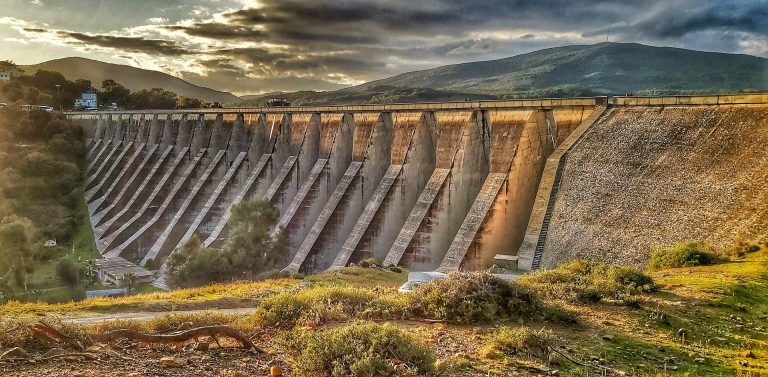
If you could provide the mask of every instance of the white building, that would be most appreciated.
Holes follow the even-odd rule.
[[[13,76],[21,76],[24,72],[16,67],[17,66],[12,65],[2,64],[5,62],[0,62],[0,82],[10,82]]]
[[[75,108],[79,108],[83,109],[90,108],[97,108],[97,93],[82,93],[80,98],[76,99],[74,105]]]
[[[134,276],[136,285],[151,283],[155,278],[154,273],[144,268],[119,257],[109,258],[99,259],[94,261],[96,271],[100,281],[106,284],[112,284],[118,287],[122,286],[126,275],[130,274]]]

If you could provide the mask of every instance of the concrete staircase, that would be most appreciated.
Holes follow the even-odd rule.
[[[158,159],[149,173],[145,177],[141,184],[135,191],[124,207],[115,215],[111,217],[106,217],[117,209],[111,206],[101,212],[107,212],[102,214],[97,215],[98,221],[91,220],[94,225],[94,230],[97,240],[97,248],[100,244],[101,238],[106,235],[114,233],[107,232],[112,228],[117,227],[118,221],[122,221],[126,216],[129,219],[144,207],[133,206],[145,191],[151,182],[160,174],[162,174],[162,167],[168,159],[168,157],[173,150],[173,146],[168,146]],[[139,172],[137,170],[132,180],[138,177]],[[130,193],[126,191],[120,194],[118,197]],[[178,164],[182,159],[175,159]],[[99,250],[103,252],[103,248],[99,247]]]
[[[175,240],[171,239],[172,233],[185,215],[192,204],[193,201],[205,198],[198,198],[198,195],[202,190],[205,185],[209,183],[209,179],[211,175],[218,167],[226,153],[224,150],[219,150],[213,158],[204,172],[190,191],[182,194],[186,196],[180,207],[176,210],[171,220],[166,226],[153,245],[141,261],[141,265],[145,265],[150,260],[155,260],[161,252],[166,255],[170,252],[169,247],[173,247],[177,244]],[[185,182],[183,181],[178,183],[170,197],[174,197],[181,187]],[[167,201],[161,207],[160,214],[170,203]]]
[[[314,184],[322,173],[328,163],[328,159],[318,159],[311,170],[307,178],[280,219],[273,233],[273,236],[278,230],[278,229],[287,227],[293,218],[298,209],[301,205]],[[273,184],[267,192],[265,197],[269,200],[273,200],[277,190],[275,187],[279,185]],[[278,177],[282,177],[282,171],[278,176]]]
[[[288,272],[298,272],[322,231],[352,182],[357,175],[363,163],[360,161],[353,161],[346,171],[311,229],[299,248],[292,262],[282,270]]]
[[[449,272],[458,270],[470,246],[475,238],[477,233],[487,216],[488,212],[493,204],[499,191],[507,178],[507,173],[490,173],[486,179],[478,195],[474,201],[456,236],[453,240],[438,270],[442,272]]]
[[[403,165],[390,165],[390,166],[363,211],[361,215],[339,253],[332,264],[330,270],[334,270],[346,266],[373,219],[397,178],[402,170]]]
[[[220,199],[222,193],[230,183],[233,177],[240,167],[246,156],[246,152],[241,152],[235,159],[224,177],[219,183],[210,197],[180,240],[179,241],[174,249],[178,248],[191,239],[200,226],[210,210]],[[231,206],[232,202],[228,205]]]
[[[157,157],[155,153],[158,148],[158,145],[153,145],[145,152],[145,156],[137,168],[133,169],[133,173],[127,180],[118,193],[114,195],[109,191],[105,196],[105,200],[103,201],[93,210],[96,212],[91,214],[91,221],[94,226],[101,224],[101,219],[106,215],[112,213],[116,206],[120,206],[126,193],[130,190],[136,181],[136,178],[143,172],[150,161]]]
[[[203,242],[204,246],[209,247],[220,238],[231,216],[231,209],[232,205],[239,203],[243,201],[261,175],[265,167],[271,158],[271,154],[263,154],[252,171],[249,175],[243,187],[229,206],[221,218],[217,223],[214,229],[207,239]]]
[[[435,169],[410,214],[393,245],[389,251],[383,262],[383,266],[398,265],[407,248],[408,247],[434,201],[438,195],[450,172],[450,169],[442,168]]]
[[[606,107],[596,107],[594,111],[580,124],[552,154],[548,159],[541,180],[523,243],[518,253],[519,261],[519,268],[523,270],[534,270],[540,268],[542,257],[545,247],[551,219],[561,182],[563,172],[565,168],[569,152],[582,138],[585,134],[606,110]]]

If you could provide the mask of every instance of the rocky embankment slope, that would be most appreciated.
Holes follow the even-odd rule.
[[[686,240],[702,240],[717,248],[728,248],[736,241],[753,239],[768,227],[768,163],[768,105],[722,105],[722,106],[613,108],[608,111],[572,150],[568,158],[552,219],[544,255],[543,266],[550,266],[566,260],[581,258],[617,263],[644,264],[656,246],[664,246]]]

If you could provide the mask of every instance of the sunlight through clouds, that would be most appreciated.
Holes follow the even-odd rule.
[[[565,3],[555,0],[528,1],[491,0],[477,3],[458,0],[433,0],[428,2],[369,0],[349,1],[243,0],[95,1],[91,15],[63,0],[6,0],[11,11],[0,19],[0,50],[11,52],[9,57],[21,63],[33,63],[62,56],[62,50],[81,57],[86,52],[108,57],[107,61],[160,70],[180,76],[197,84],[240,93],[280,90],[321,90],[334,89],[408,71],[448,64],[501,58],[549,47],[612,41],[674,46],[704,50],[768,55],[768,11],[755,2],[729,1],[677,1],[649,0],[646,4],[577,0]],[[24,44],[36,47],[24,54],[14,47]],[[31,8],[21,4],[42,3]]]

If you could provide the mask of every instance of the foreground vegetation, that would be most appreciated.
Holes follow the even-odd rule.
[[[255,307],[253,314],[174,314],[143,322],[125,321],[97,323],[84,328],[60,325],[74,334],[101,332],[123,327],[148,332],[160,332],[185,324],[195,326],[225,324],[254,335],[258,344],[284,365],[292,366],[291,375],[370,376],[372,370],[384,371],[383,375],[438,376],[506,376],[515,371],[524,374],[547,374],[557,370],[560,375],[725,375],[765,373],[768,362],[768,335],[764,326],[768,313],[768,251],[760,245],[756,250],[708,265],[642,270],[576,261],[551,270],[528,275],[514,283],[477,273],[458,274],[420,287],[412,294],[400,294],[393,289],[405,280],[405,273],[382,268],[347,268],[337,272],[250,283],[239,283],[111,299],[86,300],[75,304],[5,304],[0,312],[24,316],[50,312],[69,313],[82,310],[107,312],[218,307],[239,304]],[[0,335],[0,349],[28,342],[24,336]],[[5,329],[19,328],[18,322],[4,322]],[[665,261],[680,250],[666,251]]]

